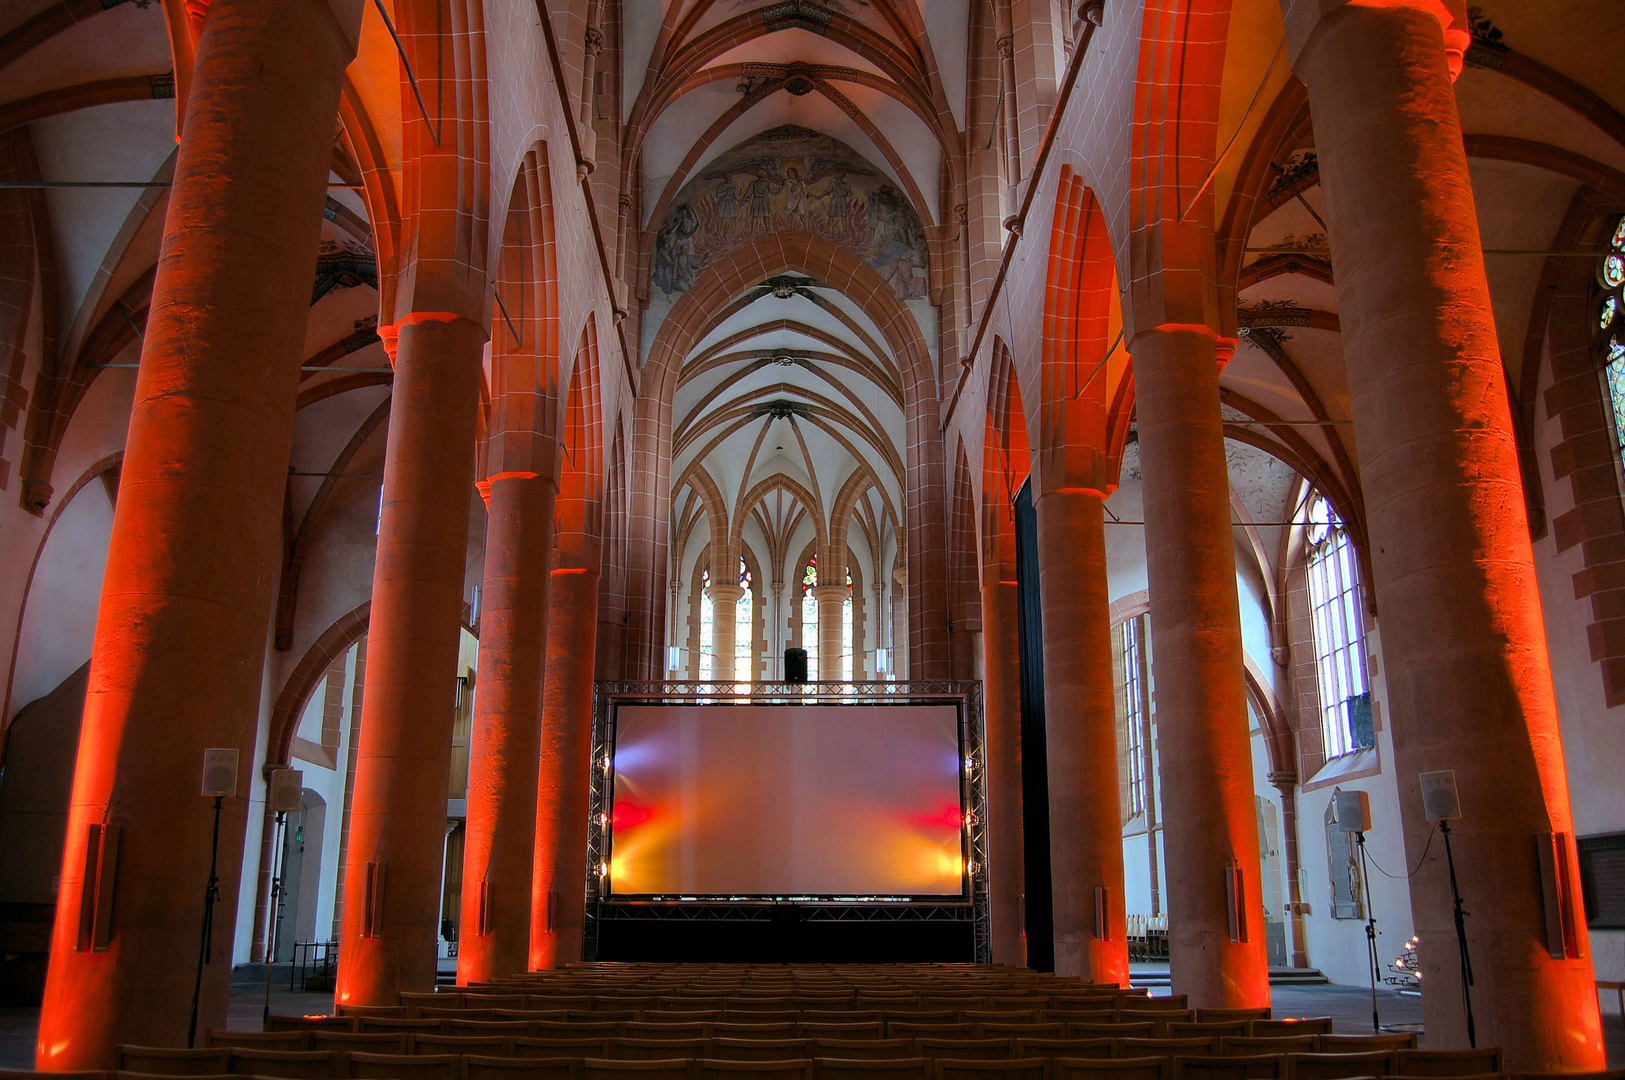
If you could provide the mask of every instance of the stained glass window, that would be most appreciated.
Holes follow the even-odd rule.
[[[1144,646],[1146,616],[1127,619],[1122,625],[1121,648],[1122,695],[1125,706],[1125,724],[1129,803],[1129,814],[1139,814],[1145,811],[1146,762],[1145,732],[1146,710]]]
[[[815,555],[810,558],[804,569],[801,584],[801,608],[802,648],[806,650],[809,678],[819,678],[818,667],[818,619],[817,602],[812,590],[818,585],[817,559]]]
[[[1367,680],[1362,618],[1355,553],[1343,522],[1325,497],[1317,494],[1309,505],[1306,538],[1310,547],[1308,578],[1322,720],[1322,739],[1328,760],[1374,744],[1371,701]]]
[[[754,631],[752,577],[742,556],[739,562],[739,584],[745,590],[736,605],[734,678],[741,683],[749,683],[753,676],[752,654]]]
[[[710,576],[708,570],[702,570],[700,585],[701,589],[700,602],[700,662],[699,679],[708,681],[714,678],[714,606],[709,593]]]
[[[1603,373],[1608,387],[1613,416],[1616,444],[1621,454],[1625,456],[1625,217],[1620,217],[1610,235],[1609,250],[1599,264],[1597,274],[1602,296],[1597,309],[1596,325],[1602,350]]]
[[[854,611],[851,574],[848,570],[846,577],[847,595],[843,603],[843,614],[841,676],[844,680],[850,681],[853,675],[854,659],[854,646],[853,642],[854,626]]]

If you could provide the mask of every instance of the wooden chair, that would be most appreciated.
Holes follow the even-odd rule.
[[[1287,1036],[1221,1036],[1219,1043],[1219,1054],[1224,1055],[1286,1054],[1295,1053],[1316,1053],[1319,1039],[1313,1034]]]
[[[1197,1008],[1195,1019],[1199,1022],[1211,1022],[1269,1020],[1272,1015],[1270,1006],[1251,1008]]]
[[[679,1039],[709,1038],[711,1034],[709,1022],[656,1022],[646,1021],[627,1021],[620,1024],[618,1036],[630,1038]]]
[[[729,995],[724,1005],[724,1012],[774,1012],[791,1011],[793,1007],[788,996],[763,996]]]
[[[723,1019],[723,1013],[721,1007],[679,1009],[675,1008],[649,1011],[643,1012],[642,1023],[708,1023]]]
[[[236,1049],[306,1050],[310,1048],[310,1033],[306,1031],[276,1031],[248,1032],[215,1029],[207,1032],[205,1042],[207,1047]]]
[[[1011,1060],[1013,1051],[1013,1040],[1006,1038],[980,1039],[957,1039],[915,1038],[916,1055],[932,1059],[947,1058],[958,1060]]]
[[[1224,1021],[1193,1022],[1173,1021],[1167,1025],[1167,1037],[1177,1038],[1208,1035],[1215,1036],[1244,1036],[1249,1034],[1251,1021],[1247,1019],[1235,1019]]]
[[[1057,1058],[1052,1060],[1052,1080],[1169,1080],[1171,1068],[1168,1058],[1160,1056],[1109,1059],[1099,1058]]]
[[[594,1038],[606,1040],[615,1036],[621,1023],[614,1021],[586,1021],[569,1020],[565,1021],[536,1021],[530,1023],[528,1033],[531,1038],[547,1038],[551,1037],[565,1039]]]
[[[1176,1011],[1189,1011],[1188,995],[1181,994],[1158,997],[1132,997],[1132,1008],[1136,1010],[1148,1010],[1166,1009]]]
[[[456,1054],[435,1055],[383,1054],[353,1052],[348,1054],[348,1074],[351,1080],[458,1080],[459,1058]]]
[[[1473,1076],[1503,1072],[1503,1059],[1500,1047],[1482,1047],[1475,1049],[1434,1050],[1402,1049],[1398,1051],[1396,1075],[1413,1076],[1450,1077]]]
[[[1417,1036],[1411,1033],[1353,1034],[1327,1034],[1320,1035],[1320,1052],[1325,1053],[1353,1053],[1382,1050],[1396,1051],[1402,1049],[1414,1049],[1417,1044]]]
[[[823,1057],[859,1060],[887,1060],[903,1058],[910,1058],[914,1056],[913,1040],[908,1038],[847,1040],[817,1037],[811,1040],[810,1056],[816,1058]]]
[[[1286,1060],[1283,1054],[1219,1056],[1210,1055],[1190,1056],[1180,1055],[1173,1058],[1173,1080],[1286,1080]]]
[[[1552,1073],[1516,1072],[1509,1074],[1509,1080],[1556,1080],[1559,1076],[1565,1080],[1612,1080],[1625,1080],[1625,1069],[1616,1069],[1612,1070],[1560,1074]]]
[[[835,1023],[805,1020],[797,1024],[798,1035],[808,1038],[857,1039],[879,1039],[885,1036],[884,1023],[880,1021]]]
[[[442,1033],[445,1021],[437,1018],[407,1019],[360,1017],[356,1019],[355,1031],[362,1034],[379,1033],[398,1033],[403,1034],[426,1033]]]
[[[1358,1053],[1324,1053],[1292,1052],[1288,1054],[1288,1075],[1295,1080],[1346,1080],[1353,1077],[1380,1077],[1391,1076],[1395,1070],[1394,1050],[1372,1050]]]
[[[406,1054],[409,1050],[410,1035],[406,1033],[364,1033],[318,1031],[309,1033],[310,1047],[315,1050],[354,1051],[389,1054]]]
[[[330,1016],[302,1016],[273,1014],[265,1018],[264,1030],[268,1032],[291,1031],[339,1031],[348,1032],[354,1030],[354,1020],[348,1017]]]
[[[277,1077],[292,1080],[328,1080],[339,1075],[340,1055],[329,1051],[259,1049],[232,1049],[230,1059],[230,1071],[241,1075]]]
[[[496,1010],[485,1008],[442,1008],[430,1006],[424,1006],[416,1009],[416,1018],[445,1020],[450,1019],[476,1020],[489,1019],[493,1018]]]
[[[1125,1038],[1120,1040],[1119,1055],[1126,1058],[1151,1055],[1171,1056],[1177,1054],[1192,1056],[1210,1056],[1216,1053],[1219,1036],[1199,1036],[1179,1038]]]
[[[1175,1022],[1189,1023],[1194,1021],[1194,1013],[1190,1010],[1160,1009],[1119,1009],[1114,1016],[1117,1023],[1149,1023],[1153,1025],[1154,1035],[1158,1037],[1166,1037],[1168,1025]]]
[[[750,1061],[782,1061],[796,1059],[811,1058],[811,1040],[807,1038],[768,1040],[717,1038],[712,1040],[711,1059],[737,1062]]]
[[[1250,1031],[1252,1037],[1263,1037],[1317,1035],[1331,1034],[1333,1024],[1332,1017],[1317,1017],[1258,1019],[1252,1021]]]
[[[961,1022],[1034,1023],[1038,1022],[1039,1009],[1033,1008],[1023,1009],[987,1009],[961,1010],[957,1017]]]
[[[493,1057],[478,1055],[464,1055],[461,1060],[460,1080],[581,1080],[582,1058],[539,1058]]]
[[[1023,1037],[1016,1040],[1016,1056],[1020,1058],[1041,1057],[1053,1059],[1062,1057],[1073,1058],[1110,1058],[1116,1056],[1117,1040],[1110,1038],[1082,1039],[1064,1038],[1031,1038]]]
[[[612,1009],[607,1007],[600,1009],[578,1009],[574,1008],[566,1010],[566,1017],[569,1021],[586,1023],[609,1022],[617,1023],[640,1020],[640,1012],[635,1009]]]
[[[938,1058],[934,1063],[934,1080],[1013,1080],[1047,1080],[1050,1070],[1050,1060],[1042,1057],[996,1061],[945,1059]]]
[[[510,1052],[513,1057],[546,1059],[570,1057],[575,1058],[604,1058],[607,1054],[608,1038],[587,1036],[578,1038],[546,1037],[513,1038]]]
[[[493,993],[466,991],[462,994],[464,1007],[486,1009],[509,1008],[517,1009],[525,1007],[526,995],[521,993]]]
[[[1156,1025],[1149,1022],[1139,1023],[1115,1023],[1071,1022],[1066,1025],[1066,1038],[1093,1038],[1106,1037],[1129,1038],[1153,1038]]]
[[[445,1007],[459,1003],[461,998],[460,993],[454,992],[443,994],[435,992],[399,992],[397,996],[400,1004],[406,1007],[411,1015],[415,1015],[415,1010],[424,1006]]]
[[[887,1034],[891,1037],[962,1038],[975,1038],[975,1025],[971,1023],[923,1023],[904,1021],[887,1021]]]
[[[523,1019],[485,1020],[465,1020],[449,1019],[444,1022],[444,1033],[449,1036],[457,1035],[468,1036],[500,1036],[509,1038],[528,1035],[532,1029],[533,1021]]]
[[[610,1040],[608,1057],[617,1060],[668,1060],[680,1058],[694,1059],[711,1056],[711,1040],[706,1038],[650,1039],[618,1037]]]
[[[473,1054],[485,1056],[511,1056],[512,1036],[494,1035],[444,1035],[425,1034],[412,1036],[411,1052],[415,1054]]]
[[[803,1009],[799,1011],[800,1022],[817,1022],[846,1024],[851,1023],[868,1023],[877,1022],[884,1023],[887,1014],[880,1010],[859,1010],[854,1008],[845,1010],[829,1009]]]
[[[541,1010],[564,1010],[575,1009],[590,1010],[592,1002],[591,996],[535,992],[526,995],[526,1008]]]
[[[732,1021],[719,1021],[711,1024],[711,1037],[723,1037],[739,1039],[785,1039],[798,1037],[796,1021],[792,1018],[774,1022],[756,1022],[744,1023]]]
[[[368,1006],[336,1004],[334,1010],[335,1015],[343,1016],[406,1019],[410,1018],[410,1012],[407,1006],[403,1005],[387,1006]]]
[[[1065,1034],[1065,1025],[1061,1023],[1018,1022],[1014,1023],[998,1022],[977,1022],[976,1027],[977,1038],[1062,1038]]]
[[[881,1016],[885,1022],[899,1021],[913,1023],[956,1023],[961,1022],[958,1010],[946,1009],[887,1009],[881,1011]]]
[[[196,1048],[192,1049],[130,1045],[118,1045],[117,1050],[118,1070],[138,1072],[154,1075],[213,1075],[229,1073],[230,1050],[225,1048]]]
[[[54,1073],[25,1069],[0,1068],[0,1080],[110,1080],[118,1075],[115,1071],[92,1070]]]
[[[818,1058],[814,1060],[814,1080],[930,1080],[931,1065],[928,1059],[920,1057],[908,1058],[862,1060],[850,1059]]]
[[[623,1059],[584,1059],[583,1064],[583,1080],[692,1080],[695,1073],[694,1059],[627,1060]]]
[[[811,1080],[813,1065],[811,1059],[796,1058],[779,1060],[747,1060],[701,1059],[696,1062],[697,1080]]]

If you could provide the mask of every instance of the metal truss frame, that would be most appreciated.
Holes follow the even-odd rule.
[[[745,683],[681,680],[668,682],[600,681],[595,684],[591,756],[583,959],[596,960],[600,924],[605,921],[642,920],[711,921],[771,921],[774,909],[792,904],[812,922],[972,922],[976,963],[991,963],[991,933],[988,895],[985,725],[981,682],[945,680],[851,682],[835,681]],[[969,764],[961,773],[961,805],[966,809],[961,839],[969,900],[872,900],[840,896],[731,899],[699,896],[668,901],[613,901],[603,889],[611,839],[608,832],[611,792],[613,728],[616,706],[623,704],[821,704],[955,704],[958,708],[961,753]]]

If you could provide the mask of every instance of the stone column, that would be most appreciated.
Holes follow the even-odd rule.
[[[537,770],[542,718],[543,662],[547,639],[549,569],[557,488],[554,478],[530,472],[502,472],[481,484],[489,503],[476,697],[468,790],[458,980],[461,986],[525,971],[529,948]]]
[[[710,584],[708,591],[713,607],[713,680],[734,682],[737,645],[736,638],[737,603],[745,594],[745,589],[736,583],[722,583],[714,581]]]
[[[550,597],[542,740],[535,808],[535,845],[529,966],[533,970],[549,969],[581,959],[584,918],[595,642],[599,569],[560,568],[553,571]]]
[[[1272,774],[1268,778],[1281,795],[1282,815],[1282,845],[1288,885],[1288,909],[1291,932],[1291,966],[1295,968],[1307,968],[1309,964],[1307,953],[1307,940],[1300,883],[1300,868],[1296,800],[1297,778],[1295,773]]]
[[[52,1071],[113,1069],[117,1043],[184,1046],[187,1039],[214,820],[211,799],[199,795],[204,748],[237,748],[240,756],[235,794],[225,798],[221,823],[212,954],[204,972],[197,1031],[224,1027],[267,630],[280,561],[282,510],[309,296],[343,71],[355,50],[360,8],[341,22],[326,0],[292,0],[278,4],[215,0],[199,45],[145,335],[96,629],[38,1039],[37,1066]],[[93,828],[107,838],[101,879],[86,869]]]
[[[1103,493],[1078,487],[1043,492],[1036,506],[1043,637],[1056,974],[1127,986],[1129,975],[1127,949],[1110,616],[1105,550]],[[1096,888],[1104,889],[1105,934],[1097,937]]]
[[[355,777],[336,1001],[343,1005],[393,1005],[401,990],[426,991],[434,986],[439,907],[439,840],[444,821],[471,494],[474,486],[475,443],[484,332],[482,325],[450,313],[416,313],[397,323],[398,342],[369,630],[369,667]]]
[[[1534,846],[1547,833],[1573,834],[1567,778],[1510,412],[1478,231],[1474,197],[1450,76],[1448,45],[1461,31],[1442,26],[1440,5],[1331,6],[1304,1],[1285,5],[1294,66],[1309,88],[1334,262],[1387,676],[1389,712],[1409,858],[1419,858],[1432,831],[1421,810],[1418,773],[1455,769],[1463,817],[1452,824],[1456,870],[1467,907],[1478,1043],[1503,1046],[1508,1070],[1560,1072],[1602,1069],[1604,1058],[1585,920],[1576,896],[1569,896],[1569,959],[1550,957]],[[1436,838],[1430,856],[1410,885],[1416,928],[1424,943],[1424,1012],[1431,1046],[1464,1045],[1466,1033],[1447,870]],[[1579,880],[1571,854],[1567,878]]]
[[[818,612],[818,670],[812,676],[819,680],[837,681],[842,679],[843,625],[844,605],[850,591],[845,584],[833,585],[820,584],[812,589]]]
[[[986,569],[981,591],[982,603],[988,848],[992,955],[993,963],[1025,967],[1026,946],[1020,899],[1025,891],[1023,823],[1019,649],[1016,582],[1000,580],[997,567]]]
[[[1143,475],[1153,667],[1155,677],[1173,994],[1189,994],[1192,1007],[1260,1007],[1269,1003],[1267,957],[1261,916],[1261,874],[1225,450],[1220,409],[1216,334],[1202,327],[1177,327],[1139,333],[1132,345]],[[1239,940],[1232,938],[1226,877],[1239,869]]]

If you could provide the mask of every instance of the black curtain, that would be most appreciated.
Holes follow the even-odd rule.
[[[1033,505],[1030,478],[1018,492],[1015,504],[1015,528],[1017,551],[1017,578],[1025,880],[1025,924],[1028,967],[1040,971],[1054,971],[1053,918],[1042,633],[1036,513]]]

